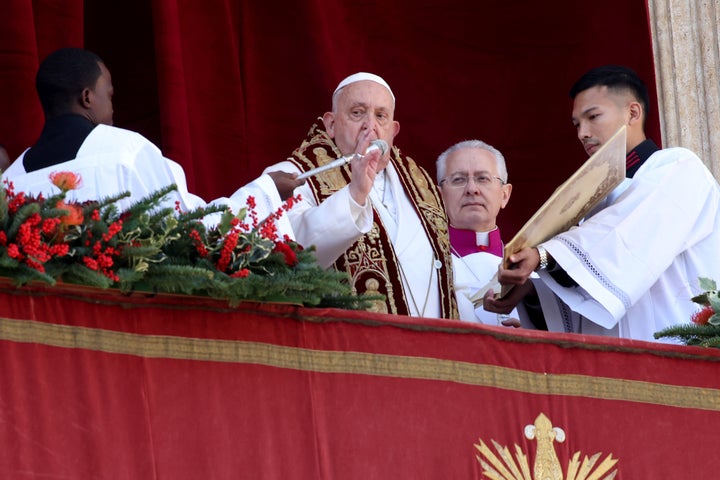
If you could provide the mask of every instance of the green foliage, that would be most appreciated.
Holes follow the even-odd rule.
[[[702,294],[692,298],[693,302],[697,303],[704,308],[693,316],[692,323],[669,327],[653,334],[655,338],[674,338],[688,345],[720,348],[720,294],[717,289],[717,285],[714,280],[702,277],[698,280],[700,287],[705,290]]]
[[[116,288],[125,293],[136,291],[176,293],[226,299],[232,306],[244,301],[279,302],[310,306],[326,306],[355,309],[365,308],[374,297],[359,297],[353,294],[346,274],[320,268],[312,252],[287,239],[277,239],[272,229],[278,213],[254,227],[245,223],[246,216],[255,221],[253,209],[243,209],[237,217],[225,206],[212,206],[188,212],[179,212],[160,206],[166,195],[175,189],[174,185],[161,189],[120,212],[115,202],[127,194],[81,203],[65,202],[65,194],[78,179],[63,171],[65,183],[53,182],[62,192],[47,199],[30,197],[7,188],[0,189],[0,275],[12,278],[18,286],[39,280],[52,285],[59,281],[102,288]],[[209,228],[200,221],[209,214],[221,216],[217,226]]]

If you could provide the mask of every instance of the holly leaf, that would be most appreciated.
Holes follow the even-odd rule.
[[[701,289],[707,292],[713,292],[717,290],[717,286],[715,281],[712,279],[704,277],[700,277],[699,280],[699,285]]]
[[[709,296],[709,303],[715,312],[720,312],[720,296],[716,295],[713,295]]]

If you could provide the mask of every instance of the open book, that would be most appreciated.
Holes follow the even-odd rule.
[[[552,195],[505,246],[504,251],[503,266],[507,269],[509,256],[527,247],[534,247],[576,225],[625,178],[626,152],[626,126],[622,126],[618,131],[579,168],[576,172],[554,191]],[[486,286],[470,298],[476,304],[481,303],[486,292],[490,289],[498,293],[499,298],[510,292],[511,286],[500,286],[496,275]]]

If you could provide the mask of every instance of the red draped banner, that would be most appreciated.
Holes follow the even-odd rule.
[[[0,287],[0,478],[225,479],[391,479],[480,479],[507,446],[513,464],[521,468],[525,455],[530,474],[553,451],[564,473],[577,452],[578,463],[598,453],[594,469],[607,459],[618,479],[677,478],[716,478],[717,429],[720,424],[720,351],[695,348],[481,326],[446,320],[428,320],[340,310],[305,309],[287,305],[243,304],[235,309],[217,301],[166,295],[125,297],[115,293],[82,288],[22,289]],[[540,435],[551,427],[564,431],[552,442]]]

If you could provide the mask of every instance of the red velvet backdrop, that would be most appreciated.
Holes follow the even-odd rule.
[[[357,71],[371,71],[386,77],[398,98],[396,116],[403,126],[396,145],[433,172],[436,155],[452,143],[469,138],[482,138],[505,153],[514,187],[512,201],[500,220],[507,240],[585,158],[569,119],[571,105],[566,93],[573,81],[588,68],[608,62],[632,65],[648,81],[655,100],[653,60],[645,0],[607,0],[601,4],[563,0],[551,3],[531,1],[417,0],[378,1],[372,0],[287,0],[282,2],[171,0],[107,2],[84,2],[80,0],[4,0],[0,22],[0,140],[14,157],[35,140],[44,121],[32,84],[38,61],[50,51],[61,46],[83,46],[98,53],[109,65],[116,88],[115,125],[140,131],[186,168],[191,190],[208,199],[227,194],[259,174],[265,166],[284,159],[301,140],[315,118],[330,107],[330,95],[340,78]],[[660,141],[656,111],[649,121],[651,136]]]

